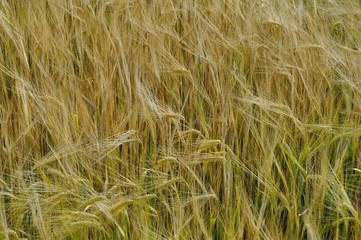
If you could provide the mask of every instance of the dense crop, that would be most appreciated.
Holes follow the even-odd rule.
[[[268,0],[198,0],[33,0],[0,0],[0,239],[114,239],[361,239],[361,141],[361,2],[354,0]]]

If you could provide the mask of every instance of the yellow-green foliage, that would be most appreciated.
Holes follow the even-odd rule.
[[[361,141],[361,2],[356,0],[174,0],[3,0],[0,6],[0,239],[115,239],[361,239]]]

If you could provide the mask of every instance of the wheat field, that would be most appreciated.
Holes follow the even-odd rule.
[[[361,239],[361,1],[354,0],[80,0],[1,0],[0,8],[0,239],[8,240],[19,239],[111,240],[132,239]]]

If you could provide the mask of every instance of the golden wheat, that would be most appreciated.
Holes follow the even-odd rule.
[[[229,0],[179,0],[171,1],[149,0],[53,0],[19,1],[0,1],[0,239],[292,239],[361,239],[361,233],[361,142],[361,2],[354,0],[281,0],[277,1]]]

